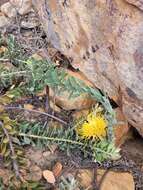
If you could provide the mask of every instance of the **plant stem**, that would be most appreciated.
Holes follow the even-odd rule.
[[[15,171],[16,177],[19,177],[17,178],[21,179],[19,171],[19,167],[16,159],[15,158],[15,152],[12,142],[11,138],[8,133],[7,129],[4,127],[2,122],[0,120],[0,125],[2,128],[6,137],[7,137],[9,143],[10,151],[11,149],[12,158],[11,156],[13,163],[13,167]]]
[[[48,113],[35,110],[29,109],[18,107],[11,107],[7,106],[9,107],[5,107],[5,110],[9,110],[12,109],[10,110],[14,109],[26,111],[40,114],[45,115],[49,117],[54,119],[55,120],[56,120],[61,123],[65,125],[67,125],[67,122],[66,122],[59,118],[55,116]]]
[[[0,61],[5,62],[10,61],[10,59],[2,58],[0,58]],[[14,60],[24,63],[28,63],[27,62],[19,59],[14,58]]]
[[[19,133],[18,136],[24,136],[32,138],[40,139],[52,141],[58,141],[72,143],[70,144],[84,145],[82,142],[75,141],[67,139],[60,138],[50,137],[40,136],[36,135],[32,135],[23,133]]]
[[[13,72],[5,74],[1,74],[0,77],[4,77],[14,75],[24,74],[28,72],[29,71],[16,71],[18,72]]]

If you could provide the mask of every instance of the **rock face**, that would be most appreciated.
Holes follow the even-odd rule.
[[[6,3],[10,0],[1,0],[0,2],[0,6],[4,4],[5,3]]]
[[[7,16],[10,18],[15,17],[16,17],[17,13],[21,14],[19,15],[24,15],[28,13],[32,10],[32,1],[30,0],[11,0],[1,5],[1,12],[2,12]]]
[[[114,130],[115,128],[115,137],[116,141],[115,141],[117,146],[119,146],[123,144],[125,142],[128,137],[129,128],[130,128],[128,123],[126,119],[125,118],[125,117],[122,112],[118,107],[117,109],[115,109],[117,120],[119,123],[115,126]]]
[[[4,4],[1,6],[1,12],[2,12],[7,16],[10,18],[13,17],[15,17],[17,13],[16,9],[12,6],[10,2],[8,2]]]
[[[2,28],[8,26],[10,24],[10,20],[4,15],[0,13],[0,28]]]
[[[143,10],[143,0],[126,0],[127,2],[137,7],[142,10]]]
[[[72,60],[71,64],[73,67],[78,68],[84,73],[89,80],[93,82],[96,86],[105,91],[121,106],[128,121],[136,128],[142,136],[143,134],[143,59],[143,0],[75,0],[65,0],[67,1],[51,0],[48,1],[44,0],[39,1],[37,0],[33,0],[33,3],[43,24],[44,29],[52,45]]]
[[[10,2],[13,6],[13,8],[14,6],[20,15],[24,15],[30,12],[32,7],[32,0],[10,0]]]

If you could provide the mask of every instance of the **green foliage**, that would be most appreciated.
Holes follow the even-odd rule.
[[[47,85],[58,93],[63,93],[61,92],[67,91],[70,93],[69,98],[73,98],[85,93],[90,95],[94,99],[100,103],[101,103],[104,108],[105,112],[105,116],[108,121],[108,138],[103,141],[87,140],[81,140],[76,134],[74,128],[63,129],[63,128],[59,130],[55,129],[46,128],[43,126],[39,126],[39,124],[20,124],[20,126],[16,131],[16,137],[14,134],[15,140],[19,136],[21,137],[20,141],[24,144],[29,144],[41,146],[45,146],[52,142],[56,142],[62,150],[66,150],[68,153],[75,149],[83,152],[85,156],[91,156],[93,160],[99,161],[100,162],[107,159],[117,158],[119,155],[119,150],[116,149],[114,143],[114,138],[113,125],[116,123],[115,114],[109,101],[107,96],[102,93],[97,89],[87,86],[82,81],[71,76],[66,73],[64,69],[56,67],[52,62],[45,60],[36,60],[32,58],[27,59],[23,51],[16,42],[13,36],[10,36],[7,41],[7,50],[4,55],[2,55],[1,59],[8,59],[13,65],[12,69],[8,69],[3,65],[0,69],[0,87],[9,87],[14,85],[14,88],[11,88],[9,92],[9,96],[13,98],[21,95],[26,93],[29,94],[35,94],[39,91],[43,90]],[[1,141],[3,147],[6,143],[5,136],[1,133],[2,136]]]
[[[29,181],[24,183],[23,183],[20,188],[20,190],[45,190],[45,186],[39,183],[40,182],[33,181]]]
[[[100,91],[91,87],[85,85],[80,79],[76,79],[72,76],[69,76],[63,69],[55,67],[52,63],[50,63],[45,60],[38,61],[33,59],[27,61],[28,70],[31,71],[31,82],[29,83],[30,87],[29,89],[33,90],[33,91],[38,89],[39,90],[43,88],[47,85],[54,89],[57,93],[61,93],[65,91],[69,92],[70,94],[69,98],[73,98],[85,93],[89,94],[91,97],[102,104],[105,110],[105,116],[108,121],[108,138],[113,141],[114,137],[113,126],[114,125],[116,124],[115,113],[113,110],[111,105],[107,97],[107,96],[102,95]]]
[[[116,122],[115,118],[115,114],[108,99],[106,95],[101,94],[101,92],[97,89],[87,86],[80,80],[68,75],[63,69],[59,68],[58,68],[53,64],[50,62],[46,60],[36,60],[32,58],[26,60],[24,55],[23,55],[21,51],[19,52],[20,48],[19,47],[15,41],[13,36],[10,36],[7,41],[8,47],[8,58],[14,57],[13,60],[18,60],[20,64],[19,64],[17,68],[17,72],[8,71],[7,70],[6,75],[4,75],[0,73],[0,80],[4,81],[9,79],[9,80],[16,75],[17,76],[21,75],[25,77],[24,85],[26,86],[26,90],[30,93],[34,93],[41,90],[47,85],[56,90],[57,93],[68,91],[70,94],[69,98],[71,97],[73,98],[78,96],[84,93],[88,93],[91,97],[102,104],[105,109],[106,113],[106,117],[108,121],[109,124],[108,131],[109,138],[110,140],[114,138],[113,128],[112,127]],[[14,49],[16,49],[15,52],[16,54],[13,53]],[[5,77],[9,77],[10,78],[5,78]],[[18,46],[18,51],[17,49]]]
[[[4,186],[2,178],[0,176],[0,190],[4,190]]]
[[[74,177],[73,176],[69,176],[66,178],[65,179],[62,175],[61,177],[61,182],[59,184],[59,189],[62,190],[74,190],[78,188],[79,190],[79,186],[78,183]]]
[[[48,83],[47,81],[49,77],[48,77],[50,74],[51,71],[52,73],[55,69],[53,64],[49,63],[45,60],[36,60],[32,58],[30,59],[28,59],[26,63],[25,68],[28,72],[29,70],[29,80],[27,82],[27,90],[30,91],[28,92],[33,94],[35,93],[44,89],[44,88]],[[53,81],[53,86],[55,85],[55,81]]]
[[[23,77],[27,76],[27,71],[24,70],[25,60],[27,59],[25,55],[23,50],[21,49],[19,45],[16,41],[13,35],[9,35],[7,39],[0,38],[0,46],[6,43],[7,45],[7,47],[5,51],[0,54],[0,62],[4,63],[4,64],[0,64],[0,89],[4,88],[8,88],[9,87],[15,83],[15,85],[18,81],[20,82]],[[8,62],[8,65],[7,63],[5,64],[5,62]]]
[[[26,90],[30,93],[32,94],[37,92],[41,90],[47,85],[56,90],[57,93],[61,93],[67,90],[70,94],[69,98],[73,98],[85,93],[87,93],[94,99],[102,104],[106,112],[105,115],[109,125],[108,130],[109,139],[111,140],[114,138],[113,127],[112,129],[113,126],[116,122],[115,118],[115,114],[113,110],[107,97],[102,95],[99,90],[93,88],[85,85],[82,81],[73,77],[68,75],[63,69],[60,69],[56,67],[51,63],[50,63],[45,60],[38,60],[30,59],[26,62],[25,67],[25,71],[28,75],[26,80],[24,84],[26,85]],[[1,74],[0,79],[2,76]]]
[[[3,180],[4,179],[0,178],[0,190],[13,190],[17,189],[22,190],[45,190],[45,189],[44,185],[43,185],[38,182],[32,181],[26,181],[22,183],[21,182],[17,188],[12,181],[9,181],[9,184],[5,185],[3,182]]]
[[[17,137],[17,129],[16,129],[18,126],[16,122],[16,121],[10,119],[8,115],[6,114],[2,114],[1,112],[0,117],[0,121],[2,121],[0,127],[0,152],[2,157],[5,164],[5,166],[9,167],[13,166],[12,165],[13,158],[14,159],[18,161],[18,163],[23,164],[25,163],[25,160],[23,156],[23,149],[18,145],[21,145],[20,142]],[[13,156],[12,154],[9,139],[10,138],[15,154]],[[7,137],[7,134],[6,136],[5,130],[8,135]],[[1,126],[2,125],[4,126]]]
[[[96,141],[91,139],[85,140],[76,135],[76,133],[73,127],[69,127],[66,131],[63,127],[58,127],[54,128],[54,125],[52,128],[48,127],[44,128],[43,125],[36,123],[37,124],[22,123],[21,125],[20,123],[19,131],[18,135],[21,137],[20,140],[22,144],[30,144],[35,146],[36,145],[40,147],[45,147],[52,143],[56,143],[59,147],[61,150],[66,151],[68,155],[69,155],[75,151],[78,151],[83,153],[85,157],[91,157],[92,159],[93,160],[97,162],[101,162],[108,159],[113,159],[115,160],[119,158],[119,149],[116,148],[113,142],[109,142],[108,140]]]
[[[18,66],[22,68],[22,66],[26,57],[24,54],[24,50],[22,49],[21,49],[20,45],[16,42],[15,37],[13,35],[9,35],[7,39],[6,38],[7,50],[4,55],[3,58],[8,59],[9,59],[10,62],[16,66]]]
[[[120,149],[115,147],[114,143],[112,142],[110,142],[104,139],[105,140],[100,141],[97,143],[93,144],[92,148],[91,149],[93,153],[93,157],[95,158],[95,162],[96,161],[102,162],[109,159],[114,160],[116,160],[120,158]]]

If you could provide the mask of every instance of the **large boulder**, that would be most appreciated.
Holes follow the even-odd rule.
[[[68,0],[64,1],[54,0],[40,0],[42,1],[33,0],[33,4],[38,13],[44,29],[50,42],[55,48],[59,50],[69,58],[73,67],[78,68],[85,74],[87,78],[95,84],[99,88],[107,92],[110,97],[113,98],[122,109],[128,121],[136,128],[142,136],[143,134],[143,37],[143,1],[141,0],[88,0]]]

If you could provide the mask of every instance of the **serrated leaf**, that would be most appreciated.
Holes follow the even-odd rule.
[[[30,188],[38,188],[38,183],[36,182],[31,182],[29,185]]]
[[[16,131],[13,129],[12,128],[9,132],[9,136],[10,134],[11,136],[16,134]]]
[[[16,158],[17,160],[17,155],[12,156],[10,157],[15,160]]]
[[[11,165],[11,161],[9,160],[7,161],[5,161],[5,167],[7,167]]]
[[[12,137],[12,142],[17,143],[15,144],[21,145],[21,143],[18,138],[14,137]]]
[[[19,150],[15,153],[19,156],[23,154],[23,151]]]
[[[11,150],[7,150],[4,154],[5,157],[9,156],[11,152],[9,151]]]
[[[10,131],[11,129],[12,131],[12,127],[9,125],[8,124],[4,125],[5,128]]]
[[[2,144],[1,151],[1,153],[3,156],[6,151],[7,145],[6,144]]]
[[[0,103],[5,104],[11,103],[12,99],[11,101],[11,98],[6,95],[4,95],[0,97]]]
[[[31,139],[27,137],[24,137],[24,143],[26,144],[30,144],[31,143]]]

